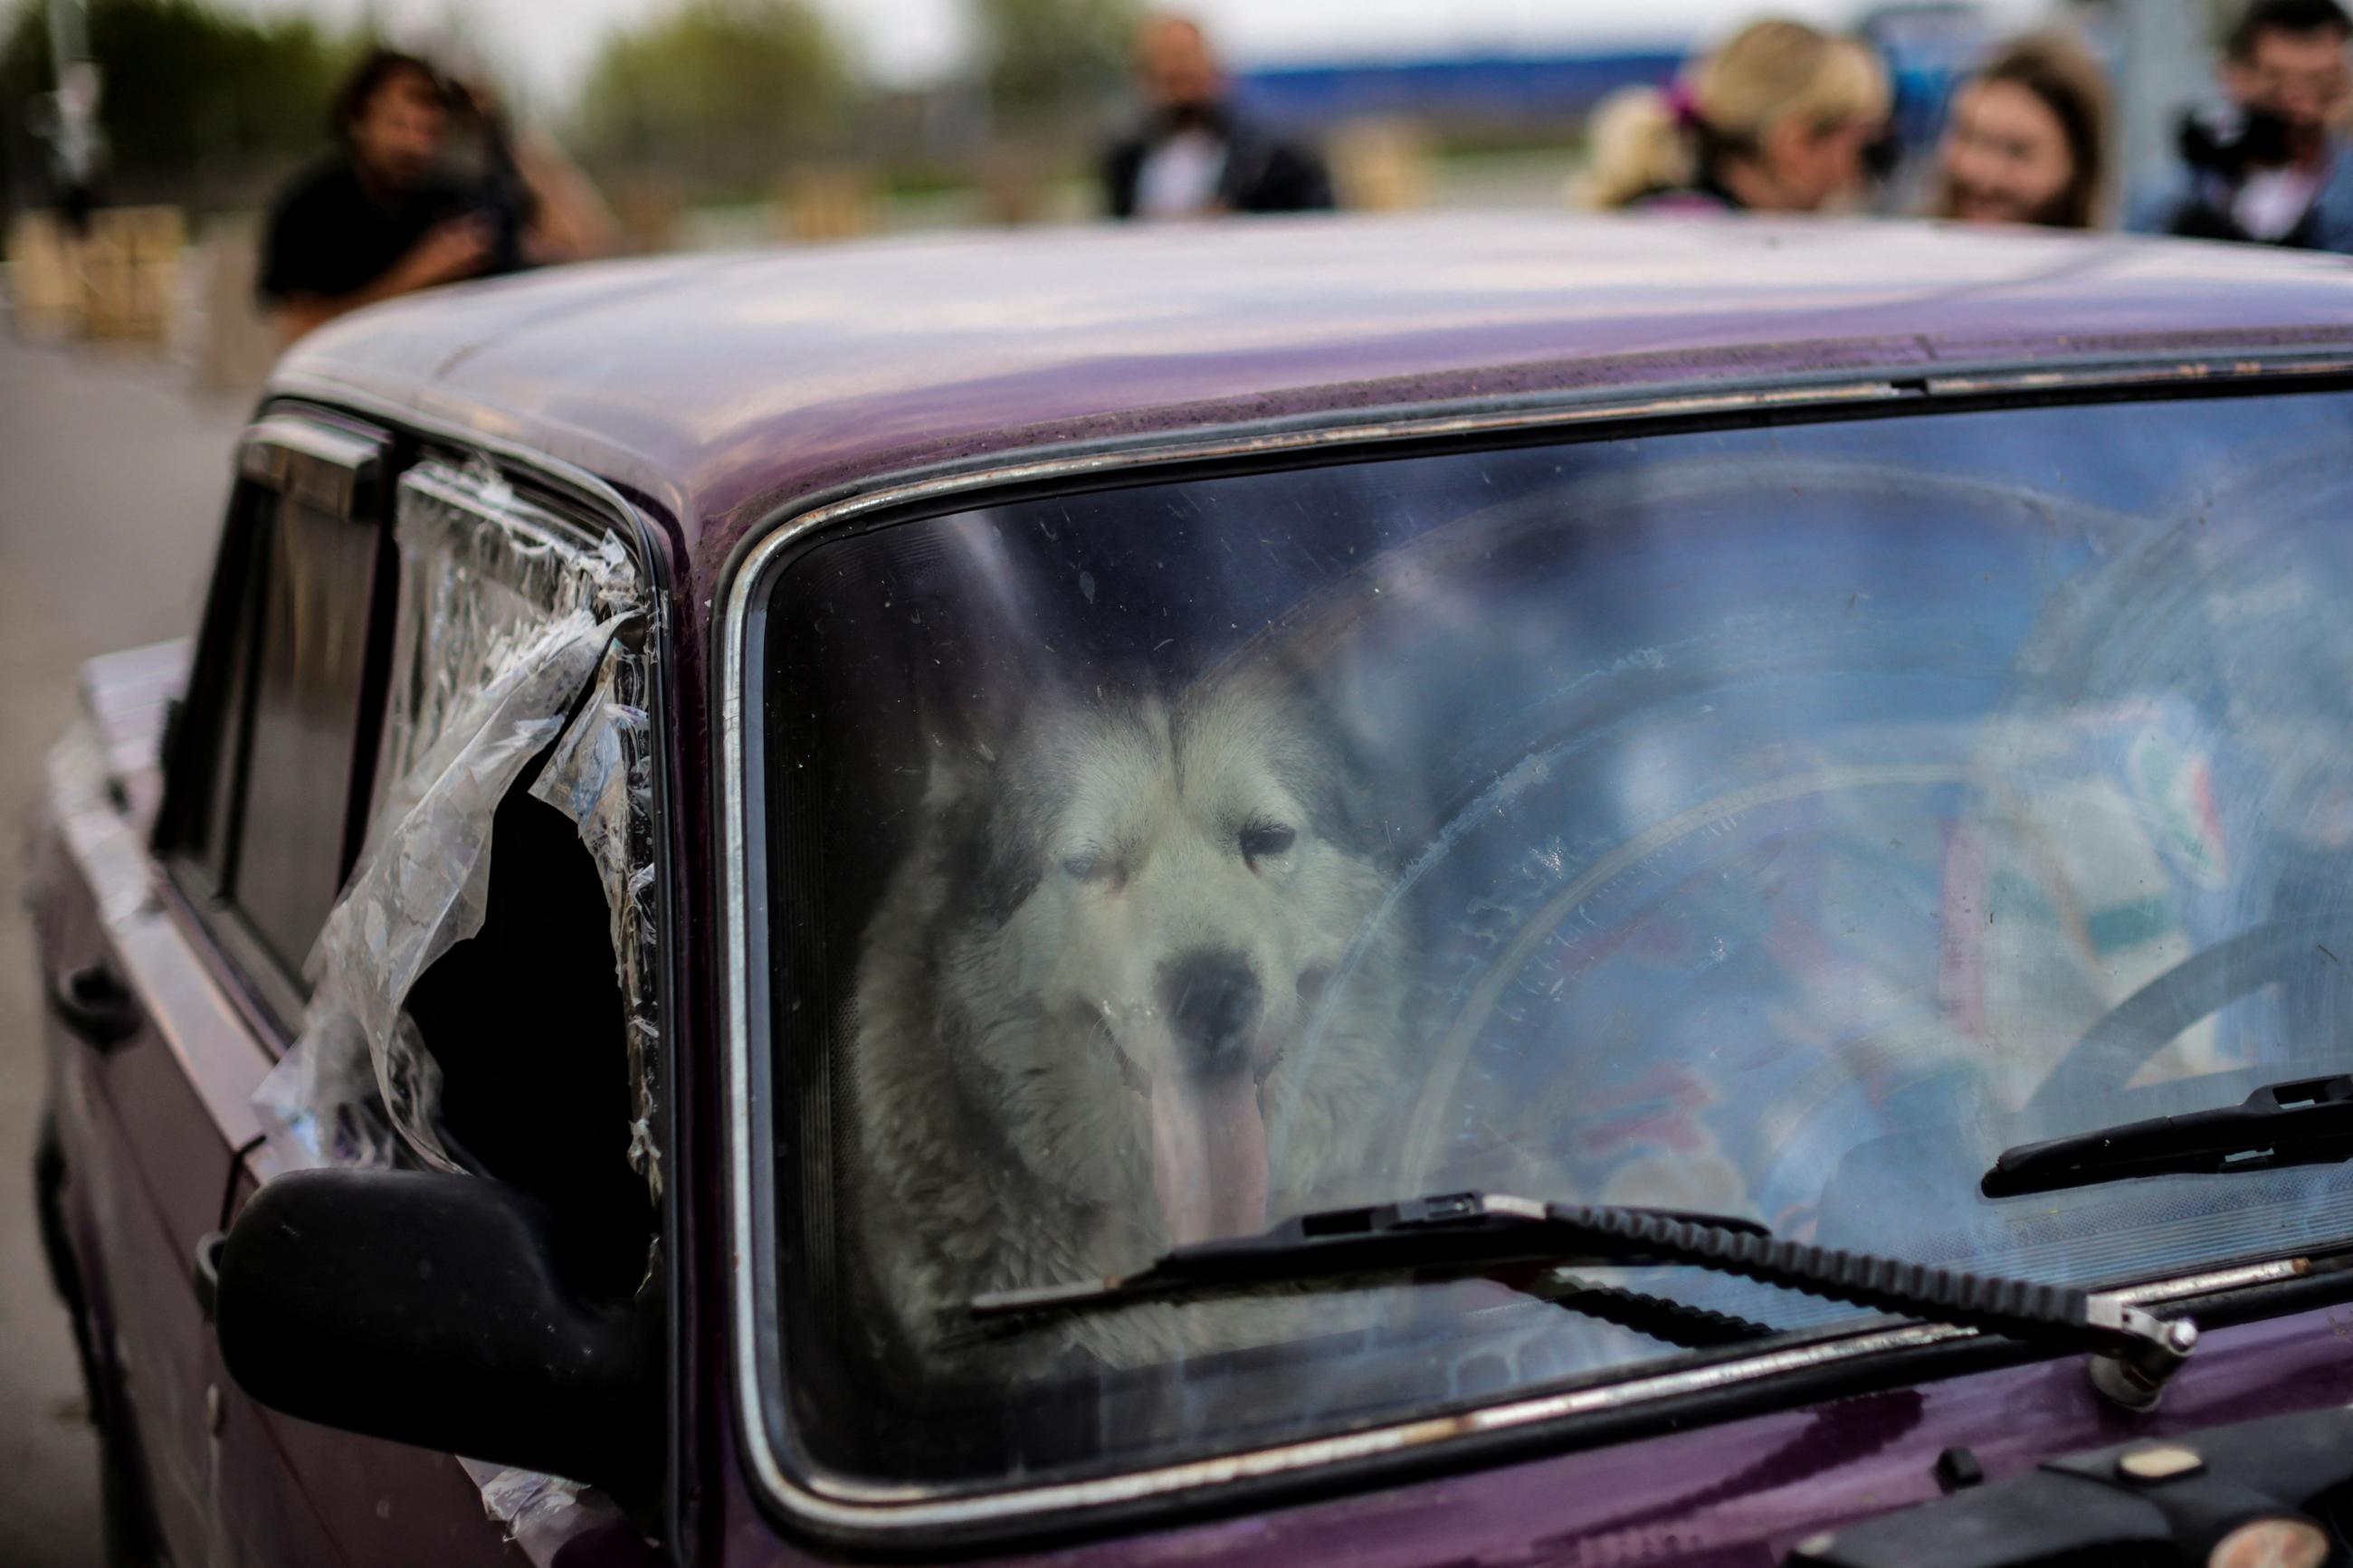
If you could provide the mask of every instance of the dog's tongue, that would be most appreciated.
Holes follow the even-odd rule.
[[[1267,1142],[1256,1082],[1249,1072],[1234,1071],[1206,1079],[1166,1071],[1155,1076],[1151,1096],[1156,1189],[1171,1240],[1176,1245],[1255,1233],[1263,1227],[1269,1184]]]

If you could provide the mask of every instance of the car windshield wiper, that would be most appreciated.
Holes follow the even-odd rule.
[[[2005,1149],[1981,1178],[1980,1188],[1987,1197],[2007,1197],[2154,1175],[2250,1172],[2353,1160],[2353,1074],[2284,1082],[2258,1088],[2238,1105],[2125,1123]]]
[[[1971,1328],[2030,1344],[2093,1354],[2094,1381],[2112,1398],[2141,1408],[2150,1404],[2195,1343],[2196,1330],[2186,1319],[2166,1322],[2114,1298],[2067,1287],[1972,1274],[1778,1239],[1756,1223],[1726,1216],[1619,1206],[1546,1204],[1525,1198],[1469,1193],[1301,1215],[1258,1235],[1178,1247],[1137,1271],[1100,1279],[986,1294],[968,1303],[974,1318],[1103,1310],[1142,1301],[1212,1297],[1376,1278],[1490,1278],[1519,1289],[1530,1267],[1687,1265],[1851,1304]]]
[[[1516,1222],[1529,1200],[1470,1194],[1417,1200],[1374,1209],[1335,1210],[1298,1216],[1258,1236],[1181,1247],[1136,1272],[1103,1279],[985,1294],[968,1304],[971,1317],[983,1320],[1099,1310],[1148,1300],[1229,1295],[1282,1287],[1345,1285],[1363,1278],[1484,1279],[1554,1307],[1617,1324],[1681,1348],[1707,1349],[1767,1338],[1780,1331],[1770,1325],[1624,1288],[1577,1279],[1565,1268],[1578,1260],[1545,1236]],[[1741,1217],[1678,1210],[1629,1209],[1622,1211],[1765,1237],[1766,1227]]]

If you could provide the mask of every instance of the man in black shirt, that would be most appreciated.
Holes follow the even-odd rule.
[[[454,89],[427,60],[380,47],[361,60],[336,96],[332,115],[342,150],[282,193],[271,214],[258,286],[262,304],[287,342],[348,310],[432,285],[593,255],[604,243],[605,221],[594,194],[551,147],[512,150],[503,125],[480,96]],[[478,115],[486,130],[488,174],[464,179],[442,159],[451,111],[461,106]]]
[[[1266,132],[1233,110],[1223,74],[1198,21],[1165,12],[1147,16],[1137,32],[1136,79],[1147,116],[1143,127],[1111,148],[1103,170],[1107,208],[1117,218],[1176,218],[1330,208],[1335,204],[1329,173],[1314,150]]]

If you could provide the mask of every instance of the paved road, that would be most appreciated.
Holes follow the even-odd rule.
[[[28,921],[22,901],[26,824],[37,800],[44,751],[71,716],[79,662],[94,654],[174,636],[192,628],[226,492],[232,438],[248,410],[242,400],[187,395],[175,371],[140,353],[45,350],[16,343],[0,324],[0,1563],[8,1568],[90,1568],[99,1562],[95,1456],[65,1317],[47,1288],[33,1218],[29,1160],[42,1096],[41,1005]]]

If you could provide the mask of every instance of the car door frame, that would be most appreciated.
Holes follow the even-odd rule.
[[[658,1214],[662,1257],[655,1283],[667,1300],[668,1461],[659,1505],[659,1533],[667,1557],[681,1564],[700,1561],[702,1540],[717,1534],[715,1491],[693,1485],[696,1458],[711,1439],[701,1426],[725,1406],[696,1398],[692,1279],[691,1115],[684,1103],[694,1093],[679,1041],[691,997],[679,918],[698,864],[689,852],[693,832],[677,805],[698,798],[683,787],[677,742],[684,687],[678,666],[670,551],[664,534],[675,535],[675,521],[650,498],[628,495],[593,472],[466,425],[441,421],[343,387],[313,389],[296,384],[264,407],[263,418],[292,420],[336,429],[375,428],[385,432],[389,456],[380,481],[386,546],[393,549],[394,511],[401,476],[417,462],[430,459],[486,466],[593,539],[602,531],[617,538],[647,586],[646,645],[651,656],[647,706],[653,756],[658,959],[654,973],[656,1015],[665,1021],[652,1063],[657,1092],[653,1132],[664,1172]],[[611,1512],[575,1508],[564,1514],[542,1514],[533,1530],[515,1529],[516,1542],[533,1562],[547,1562],[567,1541],[586,1533],[620,1537]],[[223,1219],[281,1167],[271,1148],[255,1147],[235,1173]],[[354,856],[368,826],[372,798],[356,790],[347,847]],[[388,665],[398,605],[392,604],[379,632]],[[459,1459],[472,1484],[485,1481],[490,1471]],[[382,729],[381,691],[369,722]]]
[[[217,787],[216,732],[189,717],[208,686],[231,685],[243,709],[238,744],[249,744],[253,687],[249,646],[220,647],[240,628],[226,626],[254,571],[249,557],[259,531],[247,510],[256,492],[275,494],[375,530],[377,537],[351,778],[344,807],[339,880],[349,875],[364,829],[384,714],[396,577],[388,506],[404,454],[393,430],[313,410],[267,409],[246,428],[238,443],[238,475],[179,714],[166,739],[164,790],[151,845],[190,922],[224,967],[231,994],[247,1002],[273,1062],[300,1032],[306,998],[298,976],[290,976],[226,889],[178,847],[193,808],[200,804],[216,823],[225,813],[240,831],[248,776],[242,765],[236,770],[229,801],[189,802],[179,781],[209,770]],[[235,661],[226,673],[217,668],[224,658]],[[244,605],[248,621],[259,607]]]

